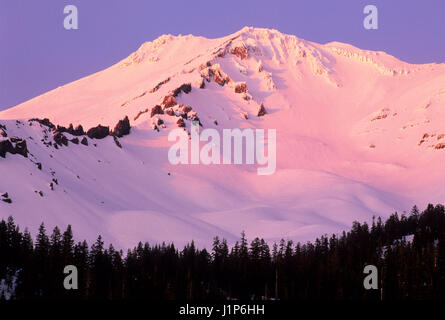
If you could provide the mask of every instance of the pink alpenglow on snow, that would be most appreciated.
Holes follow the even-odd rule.
[[[43,220],[49,230],[56,225],[63,229],[69,223],[79,238],[94,241],[98,234],[122,248],[135,246],[140,240],[155,243],[172,241],[179,246],[193,240],[200,246],[208,246],[216,234],[233,243],[244,229],[248,238],[262,237],[269,241],[278,241],[282,238],[298,241],[313,240],[316,236],[341,232],[354,221],[371,221],[374,215],[387,216],[395,211],[409,210],[415,203],[422,208],[428,203],[444,202],[445,194],[443,162],[445,158],[445,64],[412,65],[382,52],[366,51],[341,42],[319,44],[273,30],[247,27],[226,37],[211,39],[190,35],[165,35],[146,43],[120,62],[102,71],[60,87],[0,113],[0,145],[6,157],[0,157],[0,194],[8,193],[7,201],[0,201],[0,217],[12,215],[19,224],[35,232]],[[175,128],[187,135],[187,164],[171,164],[169,158]],[[103,135],[92,137],[84,135],[90,128],[100,128]],[[119,122],[127,134],[118,136],[113,129]],[[192,131],[197,122],[201,132]],[[79,124],[83,129],[75,132]]]
[[[199,125],[192,122],[191,135],[191,140],[184,130],[178,129],[174,129],[169,132],[168,141],[178,141],[170,147],[168,154],[168,159],[171,164],[203,164],[207,165],[214,164],[243,164],[243,154],[245,154],[245,163],[251,165],[255,163],[267,166],[256,169],[259,175],[269,175],[274,173],[276,168],[276,129],[268,129],[268,152],[266,157],[265,152],[265,148],[264,129],[258,129],[255,130],[248,128],[242,130],[238,129],[223,129],[223,143],[221,144],[221,138],[218,130],[211,128],[203,130],[201,134],[199,132]],[[200,141],[208,142],[200,149]],[[233,163],[232,160],[232,148],[233,150]],[[245,152],[243,152],[243,146],[245,146]],[[189,148],[190,150],[190,162],[189,159]],[[222,146],[223,152],[220,151]],[[232,147],[232,139],[234,143]],[[221,154],[223,159],[221,160]]]

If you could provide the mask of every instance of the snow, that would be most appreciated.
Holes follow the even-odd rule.
[[[349,227],[353,220],[371,221],[373,215],[387,216],[395,211],[408,211],[411,206],[443,201],[445,195],[443,162],[445,149],[435,149],[439,136],[445,133],[445,64],[410,65],[382,52],[365,51],[342,43],[318,44],[272,30],[247,27],[231,35],[216,40],[201,37],[165,35],[151,42],[144,43],[136,52],[110,68],[58,88],[10,109],[0,112],[0,123],[6,125],[8,135],[26,138],[31,155],[29,159],[9,154],[0,161],[0,189],[10,194],[13,204],[0,202],[0,218],[12,215],[21,226],[36,230],[43,220],[49,228],[71,224],[79,239],[94,240],[98,234],[120,247],[134,246],[139,241],[185,243],[193,239],[199,246],[208,246],[216,234],[234,242],[243,229],[250,238],[258,236],[273,242],[282,238],[305,241],[325,233],[337,233]],[[160,115],[167,127],[153,132],[149,111],[133,121],[139,112],[162,102],[164,96],[184,83],[192,83],[192,92],[177,96],[178,103],[193,106],[205,128],[256,128],[277,130],[277,171],[272,176],[258,176],[254,165],[171,165],[168,161],[168,148],[173,144],[167,140],[169,129],[176,128],[176,117]],[[101,140],[89,140],[89,146],[70,144],[57,150],[42,145],[43,129],[38,123],[27,124],[30,117],[47,118],[59,125],[82,124],[85,129],[101,124],[112,127],[126,115],[130,117],[132,133],[119,140],[124,148],[118,148],[111,137]],[[199,90],[202,66],[210,61],[232,80],[222,87],[212,80]],[[235,92],[234,85],[239,82],[246,83],[250,100]],[[242,59],[228,51],[237,47],[247,48],[248,58]],[[261,102],[269,113],[260,119],[255,115]],[[53,191],[48,187],[54,177],[60,182]],[[150,92],[155,86],[169,78],[158,90]],[[41,171],[30,160],[43,163]],[[426,132],[430,137],[419,145]],[[16,119],[24,121],[17,126]]]

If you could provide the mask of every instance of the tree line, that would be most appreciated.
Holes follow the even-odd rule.
[[[56,226],[49,236],[42,222],[34,242],[27,229],[22,232],[11,217],[0,222],[0,284],[14,289],[10,299],[167,299],[198,300],[243,299],[359,299],[363,300],[418,299],[445,299],[445,206],[430,204],[422,213],[415,206],[409,214],[394,213],[384,223],[381,218],[373,219],[372,224],[354,222],[350,230],[337,235],[323,235],[313,242],[295,243],[283,240],[270,246],[263,239],[255,238],[249,243],[243,232],[239,241],[230,248],[225,239],[215,237],[210,251],[197,248],[193,241],[180,250],[173,243],[152,245],[140,242],[136,247],[124,253],[110,245],[106,247],[100,235],[90,247],[86,241],[75,243],[71,225],[63,232]],[[64,275],[63,270],[67,264],[78,267],[78,290],[66,290],[63,286]],[[378,268],[378,290],[364,290],[364,266],[371,264]],[[7,298],[3,289],[0,293],[0,300]]]

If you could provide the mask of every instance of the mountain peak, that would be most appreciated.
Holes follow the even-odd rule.
[[[341,43],[316,44],[272,29],[245,27],[235,33],[216,39],[187,35],[165,35],[144,44],[136,51],[114,66],[54,90],[0,113],[1,141],[7,152],[6,159],[0,158],[0,173],[3,191],[14,197],[11,204],[0,203],[0,210],[15,215],[20,223],[36,228],[42,220],[69,222],[87,234],[96,235],[91,225],[106,225],[105,233],[127,247],[134,240],[163,241],[168,231],[174,230],[175,240],[203,240],[221,232],[229,239],[236,239],[241,230],[272,241],[284,237],[305,241],[313,234],[337,232],[339,227],[356,220],[370,219],[375,213],[382,214],[407,209],[400,204],[435,202],[444,197],[443,180],[445,174],[425,175],[425,168],[442,173],[445,132],[443,125],[445,117],[445,65],[409,65],[383,53],[363,50]],[[178,128],[190,134],[193,121],[198,121],[204,129],[224,130],[236,128],[276,129],[277,172],[269,177],[258,177],[249,166],[176,166],[168,164],[169,131]],[[114,132],[131,132],[121,138],[109,135],[110,129]],[[19,155],[25,145],[29,152],[28,159]],[[328,208],[343,214],[326,216]],[[73,134],[91,133],[78,139]],[[34,226],[24,222],[33,219]]]

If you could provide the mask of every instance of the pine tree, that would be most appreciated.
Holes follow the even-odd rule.
[[[63,234],[62,241],[62,253],[64,264],[67,265],[72,264],[73,260],[74,248],[74,242],[72,229],[71,225],[68,225],[66,230]]]

